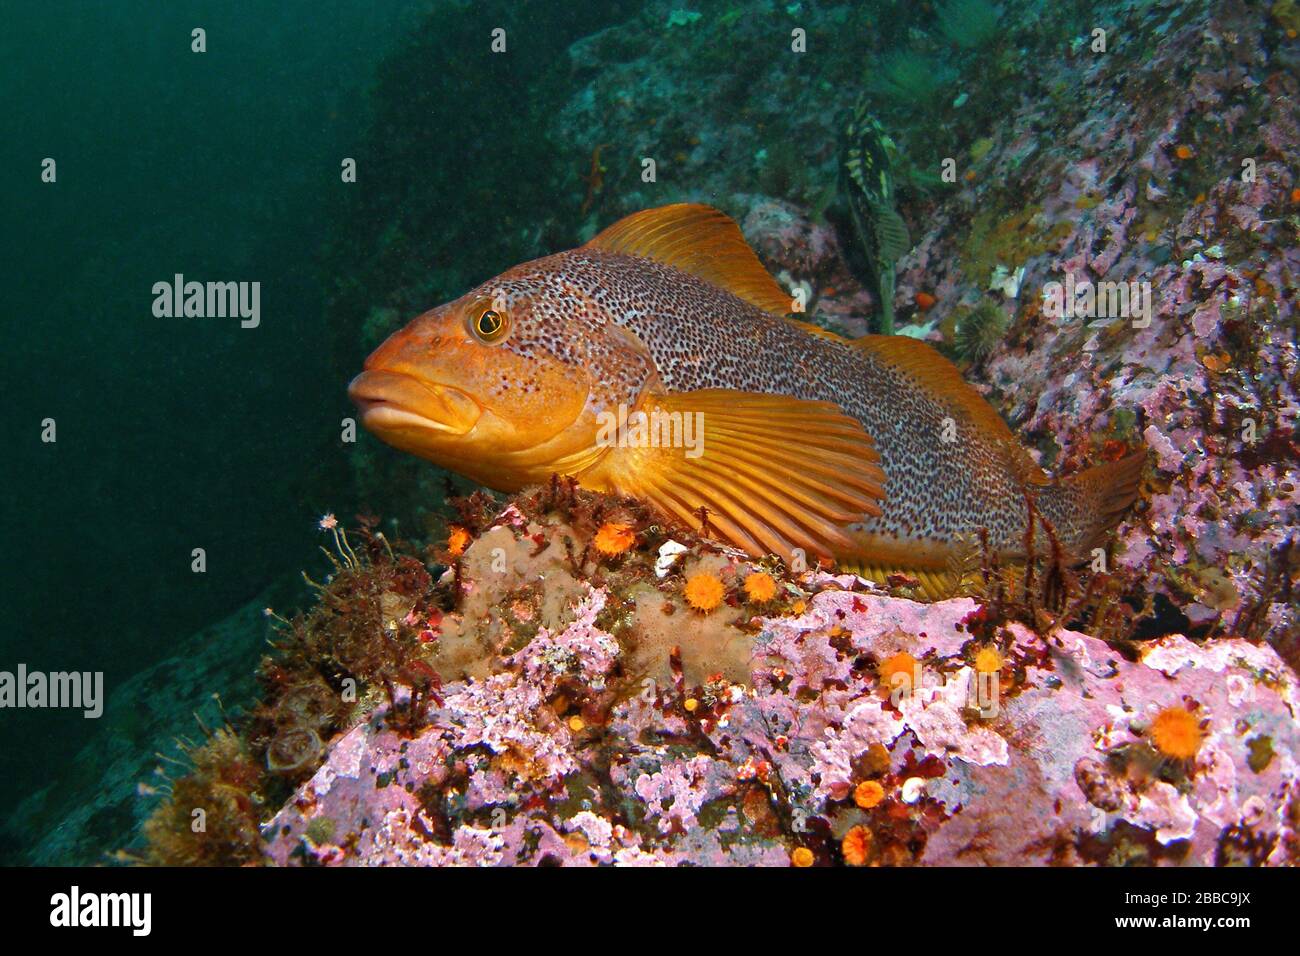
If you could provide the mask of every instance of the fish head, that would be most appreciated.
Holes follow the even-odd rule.
[[[610,399],[635,393],[645,383],[628,372],[634,363],[620,362],[619,349],[602,346],[601,326],[608,325],[588,294],[557,276],[554,264],[542,259],[508,271],[456,300],[418,316],[376,348],[348,389],[361,412],[363,424],[381,440],[497,490],[512,491],[547,480],[552,474],[576,474],[598,457],[598,415]]]

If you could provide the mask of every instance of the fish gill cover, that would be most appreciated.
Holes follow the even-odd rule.
[[[1294,865],[1300,852],[1300,642],[1293,538],[1300,495],[1295,297],[1300,202],[1296,6],[1237,2],[649,2],[604,4],[576,17],[561,4],[437,3],[393,45],[334,157],[320,162],[322,317],[299,347],[329,354],[309,408],[263,412],[320,448],[328,470],[277,457],[272,468],[305,483],[282,507],[325,554],[261,572],[266,591],[215,624],[107,688],[103,725],[54,784],[27,793],[5,828],[19,862],[255,865]],[[186,315],[184,286],[158,295]],[[192,546],[156,523],[187,563]],[[78,410],[59,414],[59,450]]]

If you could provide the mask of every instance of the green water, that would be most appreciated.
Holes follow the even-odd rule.
[[[323,327],[319,249],[343,207],[338,158],[356,147],[367,121],[365,91],[382,56],[416,24],[423,4],[413,2],[159,3],[7,5],[0,40],[0,166],[3,170],[5,466],[3,669],[104,670],[107,686],[169,652],[176,641],[248,599],[276,575],[301,563],[315,543],[304,531],[339,486],[322,420],[345,413]],[[68,711],[5,711],[0,754],[1,807],[56,775],[96,727]],[[261,323],[255,330],[223,318],[156,319],[152,285],[179,272],[195,279],[261,282]],[[207,53],[191,52],[191,29],[206,29]],[[206,549],[207,573],[191,572],[191,551]],[[56,182],[41,182],[42,161],[54,158]],[[54,419],[57,442],[40,441],[44,419]]]

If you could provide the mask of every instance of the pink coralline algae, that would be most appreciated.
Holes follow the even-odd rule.
[[[797,613],[755,620],[748,685],[713,677],[703,686],[678,688],[625,674],[626,649],[597,623],[611,595],[590,584],[560,629],[542,628],[521,650],[500,659],[491,676],[447,682],[421,728],[408,737],[386,725],[387,704],[328,744],[326,760],[265,827],[269,861],[283,865],[787,865],[795,848],[806,847],[823,863],[839,862],[839,836],[858,825],[873,831],[869,852],[875,864],[1295,863],[1300,844],[1294,830],[1300,790],[1300,690],[1296,676],[1269,646],[1230,638],[1199,644],[1176,634],[1142,644],[1135,661],[1087,634],[1059,629],[1046,638],[1015,622],[999,629],[998,671],[973,664],[980,644],[963,626],[981,606],[967,597],[927,605],[879,594],[856,578],[812,572],[800,579],[809,596]],[[1191,759],[1169,759],[1150,740],[1154,716],[1168,707],[1188,708],[1200,743]],[[616,697],[602,725],[576,729],[553,708],[556,693],[579,686]],[[905,647],[918,663],[907,686],[883,687],[876,666]],[[860,808],[852,794],[865,780],[878,784],[884,798]]]
[[[707,780],[715,762],[703,755],[684,760],[667,762],[658,770],[652,773],[641,772],[637,775],[632,789],[645,804],[648,816],[658,821],[659,830],[669,832],[675,829],[688,830],[699,824],[696,814],[707,800],[718,795],[718,790],[707,787]]]
[[[1294,575],[1295,560],[1288,551],[1300,514],[1300,402],[1294,290],[1300,265],[1295,239],[1293,159],[1300,147],[1300,87],[1264,53],[1266,21],[1241,7],[1208,5],[1160,28],[1163,38],[1145,63],[1107,57],[1086,60],[1085,115],[1052,139],[1037,139],[1036,176],[1016,178],[1021,159],[1014,144],[997,143],[985,158],[977,181],[968,187],[980,213],[1005,222],[1030,211],[1031,240],[999,245],[1004,268],[1026,270],[1008,337],[984,365],[969,372],[1016,430],[1038,446],[1048,467],[1065,472],[1093,464],[1109,445],[1149,448],[1152,467],[1146,504],[1122,526],[1118,562],[1143,581],[1144,591],[1167,598],[1202,633],[1235,633],[1248,619],[1293,662],[1300,660],[1300,622],[1293,600],[1268,592],[1266,581],[1283,582]],[[982,287],[984,276],[961,274],[969,230],[959,203],[942,203],[910,254],[901,261],[898,288],[939,288],[940,305],[930,312],[933,324]],[[1048,315],[1049,282],[1081,286],[1120,281],[1151,292],[1150,311]],[[1252,147],[1220,156],[1214,144],[1232,140],[1249,123]],[[1023,105],[1015,125],[1032,127],[1044,107],[1038,102]],[[1025,187],[1011,198],[1000,185],[1010,180]],[[1142,15],[1157,20],[1167,14],[1154,7]],[[1159,94],[1133,96],[1139,87]]]

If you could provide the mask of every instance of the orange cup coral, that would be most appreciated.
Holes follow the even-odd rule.
[[[629,524],[617,522],[606,522],[598,529],[594,539],[594,544],[597,551],[606,556],[616,556],[628,550],[635,540],[635,533]]]
[[[873,839],[872,832],[866,826],[858,825],[851,828],[844,836],[841,843],[841,851],[845,861],[850,866],[862,866],[867,863]]]
[[[706,613],[715,609],[722,601],[725,591],[724,585],[717,575],[707,572],[698,572],[687,579],[685,587],[685,598],[688,604],[697,611]]]
[[[993,673],[999,671],[1003,665],[1003,657],[995,647],[985,646],[978,651],[975,657],[974,665],[977,672],[982,673]]]
[[[1203,736],[1198,718],[1184,707],[1175,705],[1163,709],[1156,716],[1151,726],[1150,736],[1156,748],[1164,755],[1177,759],[1191,759],[1199,750]]]
[[[885,791],[882,785],[876,781],[865,781],[858,784],[854,791],[854,802],[863,809],[870,809],[880,804],[884,798]]]
[[[904,651],[891,656],[881,663],[878,671],[881,689],[886,695],[891,694],[897,689],[903,689],[906,694],[918,689],[912,686],[915,681],[915,674],[917,667],[917,660],[909,653]],[[906,681],[899,679],[897,675],[906,675]]]
[[[777,584],[773,577],[765,572],[755,572],[750,574],[745,578],[743,586],[746,596],[751,603],[758,604],[764,604],[770,601],[777,595]]]

